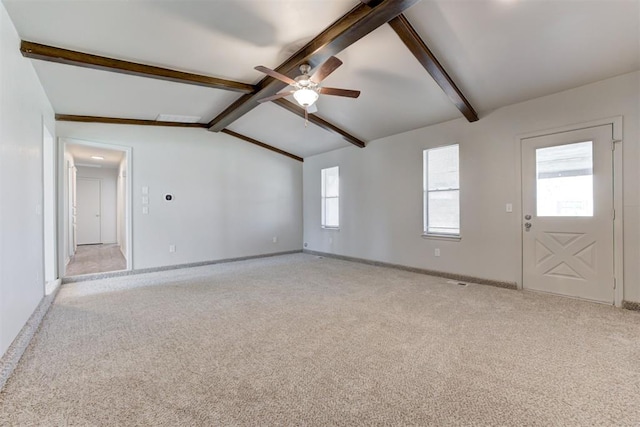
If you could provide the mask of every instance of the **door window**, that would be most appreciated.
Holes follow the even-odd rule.
[[[536,167],[537,217],[554,217],[573,216],[586,217],[593,216],[593,141],[589,141],[536,149]]]

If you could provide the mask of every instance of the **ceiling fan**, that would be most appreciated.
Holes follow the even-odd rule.
[[[332,56],[316,69],[313,75],[310,75],[311,67],[309,64],[303,64],[298,68],[302,74],[293,79],[276,71],[263,66],[257,66],[255,69],[291,86],[291,90],[279,93],[261,99],[257,102],[262,103],[292,95],[296,101],[305,111],[305,119],[308,120],[308,114],[317,111],[317,107],[314,105],[320,94],[353,98],[357,98],[360,94],[360,91],[334,88],[328,87],[323,87],[319,84],[341,65],[342,61],[337,58]]]

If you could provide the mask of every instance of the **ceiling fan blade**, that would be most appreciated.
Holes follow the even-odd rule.
[[[295,86],[296,82],[294,80],[276,71],[263,66],[257,66],[256,65],[255,70],[262,72],[268,75],[289,85]]]
[[[320,83],[334,71],[342,65],[342,61],[333,56],[326,61],[321,65],[319,66],[311,78],[312,81],[316,83]]]
[[[323,87],[319,89],[319,93],[326,95],[341,96],[343,97],[358,98],[361,92],[357,90],[350,90],[334,88],[327,87]]]
[[[284,92],[278,93],[274,95],[257,100],[258,103],[262,103],[285,97],[293,93],[293,91],[287,91],[289,92]]]

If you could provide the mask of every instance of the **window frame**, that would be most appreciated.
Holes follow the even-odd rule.
[[[462,225],[461,220],[462,214],[460,210],[460,197],[461,193],[460,176],[460,143],[450,144],[427,148],[423,149],[423,214],[422,237],[432,239],[452,240],[457,241],[461,240],[461,231]],[[458,228],[456,233],[430,232],[428,224],[429,208],[429,193],[443,192],[446,191],[458,191]],[[440,149],[449,148],[454,146],[458,147],[457,164],[458,183],[457,187],[441,188],[430,190],[428,185],[429,181],[428,158],[429,152],[435,151]]]
[[[339,165],[330,167],[324,168],[321,169],[321,219],[320,223],[322,229],[331,230],[340,230],[340,170]],[[336,196],[326,196],[326,171],[330,170],[332,169],[337,169],[337,173],[338,187]],[[337,206],[338,212],[337,225],[326,225],[327,212],[326,205],[327,207],[326,199],[333,199],[337,200]]]

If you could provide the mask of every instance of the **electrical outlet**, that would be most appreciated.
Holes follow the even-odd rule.
[[[169,246],[169,252],[171,253],[176,252],[176,246],[172,244],[170,245]]]
[[[507,203],[506,206],[506,212],[508,213],[512,213],[513,211],[513,205],[511,203]]]
[[[275,235],[272,239],[273,243],[277,243],[278,241],[277,235],[276,237]]]
[[[440,256],[440,250],[439,248],[435,248],[434,253],[435,256],[438,257]]]

